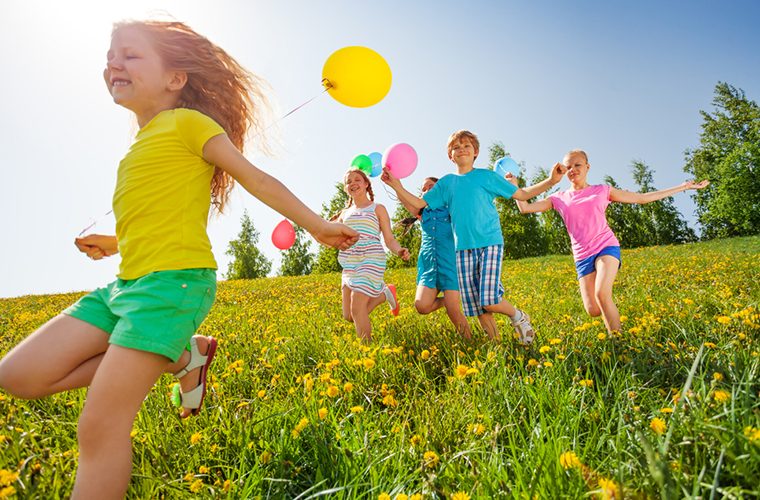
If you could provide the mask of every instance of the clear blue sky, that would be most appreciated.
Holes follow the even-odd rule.
[[[319,93],[322,65],[332,52],[347,45],[365,45],[381,53],[392,67],[394,85],[385,100],[370,109],[347,108],[324,95],[279,124],[277,156],[265,158],[253,151],[248,154],[254,163],[279,178],[317,212],[356,154],[381,151],[394,142],[408,142],[419,152],[420,164],[406,184],[416,189],[425,177],[451,171],[444,145],[450,132],[464,127],[479,134],[484,152],[493,141],[502,141],[515,159],[525,163],[529,175],[537,166],[549,167],[573,147],[589,151],[592,183],[610,173],[623,187],[634,188],[628,167],[633,159],[643,160],[655,170],[655,185],[665,187],[682,182],[684,149],[697,146],[701,121],[699,110],[712,110],[713,86],[721,80],[743,89],[755,101],[760,97],[760,1],[609,2],[437,1],[219,1],[54,2],[7,0],[0,3],[1,136],[5,195],[0,198],[3,244],[0,248],[0,297],[91,289],[113,280],[119,257],[93,263],[77,252],[71,241],[82,228],[109,209],[117,164],[137,130],[128,112],[113,104],[101,80],[112,22],[164,11],[206,35],[271,84],[273,99],[282,113]],[[227,215],[210,223],[210,235],[221,273],[227,269],[226,244],[238,234],[242,212],[247,209],[261,235],[261,249],[279,265],[279,254],[268,237],[281,217],[239,189]],[[679,194],[675,203],[691,222],[694,207],[687,194]],[[377,181],[378,200],[393,209],[393,204]],[[107,217],[96,229],[106,232],[114,225]]]

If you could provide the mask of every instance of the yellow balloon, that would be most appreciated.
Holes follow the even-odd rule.
[[[335,51],[325,62],[322,73],[323,83],[332,97],[342,104],[353,107],[369,107],[381,101],[390,89],[392,77],[390,67],[381,55],[369,48],[360,46],[348,46]]]

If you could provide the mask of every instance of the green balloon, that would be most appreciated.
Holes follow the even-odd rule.
[[[351,166],[360,170],[361,170],[369,176],[372,172],[372,160],[366,155],[361,154],[352,159]]]

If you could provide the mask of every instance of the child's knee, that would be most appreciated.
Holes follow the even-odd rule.
[[[126,440],[128,443],[131,424],[127,426],[127,422],[120,422],[122,415],[112,414],[104,414],[100,411],[94,410],[86,404],[78,420],[77,436],[80,450],[91,451],[110,446],[115,441]]]
[[[416,311],[420,314],[424,315],[428,314],[432,312],[432,308],[431,305],[427,304],[420,300],[416,300],[414,304]]]
[[[594,305],[587,305],[586,308],[587,313],[592,317],[599,317],[601,314],[601,310],[598,306]]]

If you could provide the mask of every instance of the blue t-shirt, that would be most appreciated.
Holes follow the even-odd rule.
[[[511,198],[518,188],[492,170],[476,168],[465,174],[446,174],[422,197],[431,209],[446,207],[450,211],[456,251],[480,248],[503,243],[499,217],[494,202],[496,197]]]

